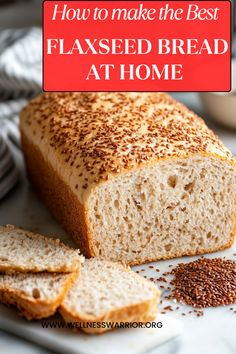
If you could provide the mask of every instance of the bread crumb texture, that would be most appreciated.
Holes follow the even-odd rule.
[[[16,271],[27,272],[40,272],[44,271],[51,272],[71,272],[79,270],[81,262],[83,262],[83,256],[80,255],[80,249],[72,249],[65,245],[58,239],[48,238],[38,234],[34,234],[28,231],[9,225],[4,226],[0,226],[0,272],[8,272],[8,273]]]
[[[0,291],[10,291],[10,290],[18,292],[22,295],[28,298],[34,299],[38,299],[50,302],[55,300],[63,290],[65,283],[71,275],[69,274],[65,274],[49,273],[43,272],[41,273],[18,273],[9,275],[7,274],[0,274]]]

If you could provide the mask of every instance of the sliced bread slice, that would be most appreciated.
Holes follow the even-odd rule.
[[[16,271],[23,272],[41,272],[45,271],[50,272],[72,272],[80,270],[80,265],[83,259],[78,249],[72,249],[65,245],[57,239],[48,238],[22,229],[17,228],[11,225],[7,225],[5,226],[0,226],[0,272],[7,272],[11,273]]]
[[[81,323],[81,329],[89,333],[99,333],[107,331],[111,329],[111,323],[132,322],[146,322],[154,319],[157,309],[157,305],[160,295],[160,293],[154,283],[145,279],[131,270],[131,269],[120,264],[101,260],[95,258],[87,260],[82,264],[81,273],[65,297],[59,311],[66,322],[77,322]]]
[[[63,274],[51,273],[16,273],[11,275],[5,274],[0,274],[0,302],[11,305],[16,305],[20,311],[28,320],[45,318],[53,315],[62,301],[68,289],[72,286],[73,282],[78,276],[76,272],[73,273]]]

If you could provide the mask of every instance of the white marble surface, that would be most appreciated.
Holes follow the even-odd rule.
[[[57,351],[62,354],[114,354],[144,354],[162,344],[172,339],[181,334],[183,330],[183,326],[180,321],[163,314],[158,314],[155,322],[163,325],[159,328],[122,329],[114,331],[110,331],[101,335],[88,335],[81,332],[74,332],[70,329],[54,328],[42,328],[39,321],[30,322],[17,315],[16,311],[0,304],[0,328],[4,328],[11,333],[15,333],[26,339],[30,338],[36,343],[43,343],[46,347]],[[49,318],[47,322],[56,321],[62,321],[61,317],[57,314],[53,318]]]
[[[170,312],[169,315],[177,319],[181,320],[184,326],[184,331],[182,335],[152,351],[152,354],[211,354],[236,354],[236,338],[235,334],[236,322],[236,315],[229,310],[230,306],[213,309],[206,309],[204,317],[198,317],[191,315],[183,317],[181,313],[191,310],[185,306],[181,310],[176,312]],[[50,214],[41,203],[29,185],[23,174],[21,180],[16,188],[2,201],[0,201],[0,224],[11,223],[36,231],[51,235],[58,235],[63,239],[67,241],[68,239],[66,235],[53,219]],[[31,338],[27,341],[0,331],[0,353],[9,354],[48,354],[53,352],[30,343]],[[227,146],[236,154],[236,133],[219,127],[214,125],[210,120],[209,124],[221,137]],[[179,93],[175,96],[181,100],[186,102],[193,110],[204,116],[196,94],[187,94]],[[162,272],[168,269],[168,265],[177,263],[180,260],[157,262]],[[211,256],[219,256],[226,255],[230,258],[236,251],[235,246],[229,250],[211,255]],[[17,153],[17,163],[22,167],[22,159],[20,153]],[[151,277],[153,271],[147,268],[146,275]],[[180,261],[188,261],[198,257],[185,258]],[[143,266],[135,268],[145,268]]]

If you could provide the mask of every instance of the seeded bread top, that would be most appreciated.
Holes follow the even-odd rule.
[[[63,174],[65,181],[71,185],[81,202],[93,185],[111,178],[118,173],[152,164],[157,160],[176,157],[185,157],[193,154],[206,155],[212,155],[226,159],[231,163],[235,164],[235,160],[229,151],[199,117],[169,96],[163,93],[46,93],[33,100],[21,113],[21,128],[24,134],[37,146],[58,172]]]

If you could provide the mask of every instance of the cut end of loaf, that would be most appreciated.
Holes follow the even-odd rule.
[[[99,186],[90,197],[88,204],[89,225],[92,236],[95,255],[114,261],[122,260],[130,264],[138,264],[151,261],[176,257],[186,255],[192,255],[216,251],[230,246],[233,242],[236,222],[236,167],[219,158],[203,156],[197,156],[184,159],[170,159],[161,161],[155,165],[121,175]]]

